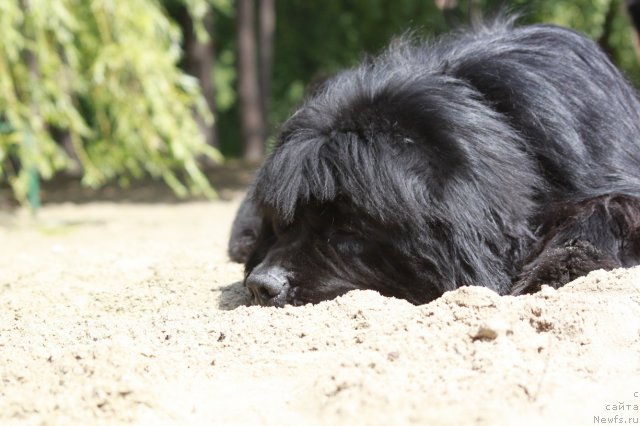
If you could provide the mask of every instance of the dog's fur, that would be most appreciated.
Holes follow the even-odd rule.
[[[284,125],[277,146],[261,167],[233,227],[229,256],[246,264],[246,283],[257,303],[280,306],[326,300],[354,289],[369,289],[422,304],[462,285],[482,285],[504,295],[535,291],[543,284],[559,286],[591,270],[640,264],[640,104],[632,87],[593,42],[573,31],[547,25],[515,27],[503,20],[475,31],[460,33],[433,43],[419,43],[406,38],[392,45],[383,55],[329,79]]]

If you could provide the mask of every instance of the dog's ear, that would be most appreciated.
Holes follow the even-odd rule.
[[[228,246],[228,254],[231,260],[238,263],[246,263],[246,262],[254,248],[262,225],[262,218],[249,194],[245,198],[241,204],[232,225],[231,234]]]

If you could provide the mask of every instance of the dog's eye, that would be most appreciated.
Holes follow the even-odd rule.
[[[334,232],[328,237],[328,242],[332,248],[342,255],[360,255],[364,250],[365,245],[361,238],[357,234],[349,232]]]

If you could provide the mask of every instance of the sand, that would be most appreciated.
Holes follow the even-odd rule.
[[[501,297],[484,288],[468,287],[449,293],[429,305],[417,306],[362,290],[314,306],[275,308],[245,306],[249,298],[241,284],[242,267],[228,262],[225,251],[228,231],[241,194],[233,193],[228,201],[175,203],[87,201],[78,204],[48,203],[36,221],[24,213],[0,213],[0,425],[138,424],[151,425],[381,425],[404,424],[447,425],[507,425],[512,424],[585,425],[607,420],[640,424],[640,269],[596,271],[559,290],[547,288],[533,296]]]

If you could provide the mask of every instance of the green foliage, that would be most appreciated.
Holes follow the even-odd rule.
[[[528,2],[520,0],[516,2],[516,10],[519,8],[529,9],[530,13],[524,16],[530,21],[541,21],[576,29],[595,39],[599,38],[602,34],[605,17],[612,0],[564,0],[548,1],[550,0]]]
[[[376,54],[393,38],[410,29],[426,35],[445,30],[444,18],[433,1],[399,0],[376,0],[358,1],[326,0],[319,2],[300,0],[277,1],[278,21],[275,52],[272,112],[275,124],[282,122],[301,99],[304,93],[303,87],[314,85],[343,68],[355,64],[366,54]]]
[[[585,33],[597,41],[602,35],[606,14],[613,6],[614,20],[608,41],[613,58],[632,80],[640,82],[640,71],[632,43],[632,30],[620,0],[459,0],[456,8],[448,13],[446,20],[443,11],[437,8],[434,0],[327,0],[319,1],[297,0],[276,0],[277,27],[270,113],[270,128],[275,130],[292,112],[301,101],[306,91],[339,70],[353,65],[362,59],[364,55],[377,53],[394,37],[410,30],[419,35],[430,37],[457,27],[468,25],[470,21],[470,10],[474,9],[489,17],[506,10],[521,15],[520,23],[548,22],[570,27]],[[216,38],[220,52],[218,65],[226,70],[216,70],[217,82],[234,82],[235,73],[232,67],[235,48],[233,15],[219,14],[216,21]],[[234,96],[226,91],[220,114],[219,127],[223,152],[232,155],[239,153],[237,109]],[[219,103],[223,97],[219,94]]]
[[[235,104],[237,97],[234,87],[237,76],[234,52],[229,49],[222,51],[217,59],[217,63],[213,71],[214,78],[213,79],[216,90],[216,102],[218,111],[227,111]]]
[[[599,40],[603,35],[604,26],[607,13],[611,9],[613,16],[611,32],[607,41],[611,49],[612,58],[616,64],[624,70],[629,78],[637,84],[640,83],[640,68],[633,44],[633,30],[624,9],[622,0],[538,0],[530,3],[524,0],[518,0],[518,6],[530,12],[523,17],[530,22],[547,22],[575,29],[584,33],[595,40]]]
[[[194,21],[194,31],[201,40],[208,38],[203,22],[213,15],[216,64],[212,71],[217,103],[219,140],[224,153],[236,156],[240,151],[236,82],[236,52],[234,8],[232,0],[0,0],[0,182],[9,181],[18,199],[25,201],[33,169],[46,179],[79,161],[84,171],[83,182],[94,187],[115,179],[123,183],[146,174],[163,178],[179,194],[195,193],[214,194],[199,169],[197,159],[206,156],[220,161],[220,154],[206,145],[193,118],[195,110],[210,118],[196,81],[177,68],[181,55],[181,33],[168,14],[178,6],[187,8]],[[394,37],[408,30],[428,37],[469,22],[470,10],[482,11],[485,17],[505,8],[521,14],[523,23],[549,22],[574,28],[597,40],[601,38],[608,10],[615,11],[607,43],[613,58],[635,82],[640,81],[640,68],[634,51],[632,32],[620,0],[459,0],[456,8],[445,15],[432,0],[276,0],[277,23],[269,126],[274,130],[291,114],[307,90],[341,69],[354,65],[367,54],[376,54]]]
[[[54,135],[65,135],[71,142],[74,152],[84,169],[83,183],[95,187],[117,177],[123,182],[130,177],[139,177],[145,173],[163,178],[180,196],[192,192],[210,196],[215,193],[198,167],[197,158],[204,156],[220,161],[221,155],[206,144],[193,117],[194,110],[211,119],[199,91],[198,83],[180,71],[176,65],[180,57],[180,32],[165,14],[160,4],[154,0],[113,1],[109,0],[3,0],[0,4],[0,105],[0,180],[9,180],[19,201],[25,201],[30,169],[34,168],[46,179],[72,163]]]
[[[270,127],[274,132],[300,102],[306,90],[341,69],[354,64],[366,54],[374,54],[384,47],[393,36],[398,35],[410,27],[426,34],[445,30],[444,19],[432,0],[324,0],[320,1],[298,0],[276,0],[276,37],[274,50],[272,92],[269,111]],[[216,82],[235,82],[235,70],[227,66],[234,63],[235,46],[234,15],[218,13],[216,17],[216,28],[215,37],[219,53],[217,67],[225,67],[225,71],[216,69]],[[217,87],[220,111],[218,126],[222,149],[225,155],[239,155],[238,111],[234,93],[229,96],[225,86]],[[225,104],[220,103],[224,93]]]

